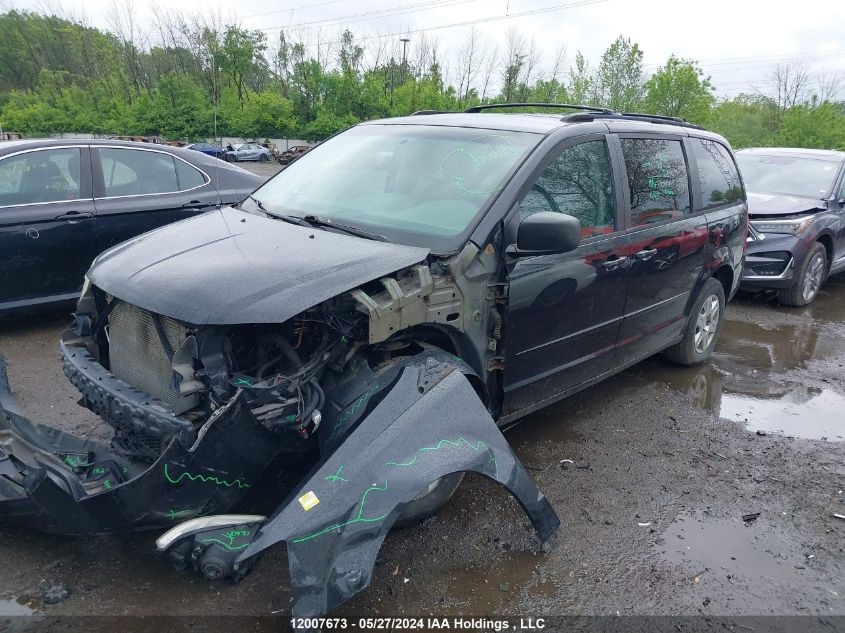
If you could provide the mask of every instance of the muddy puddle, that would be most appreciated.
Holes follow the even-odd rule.
[[[26,616],[34,614],[34,609],[29,606],[28,599],[23,597],[21,598],[0,598],[0,618],[7,617]]]
[[[446,574],[448,581],[443,588],[445,596],[448,596],[445,606],[455,609],[455,613],[465,614],[486,615],[493,613],[501,613],[503,608],[514,601],[515,596],[546,598],[559,594],[558,587],[549,579],[541,578],[540,568],[547,560],[545,556],[531,551],[506,551],[494,561],[484,563],[479,565],[456,567]]]
[[[688,516],[681,515],[671,523],[655,546],[661,557],[671,563],[686,566],[695,573],[693,579],[706,573],[746,578],[764,578],[772,580],[784,580],[795,578],[806,565],[807,560],[799,555],[792,555],[787,551],[784,543],[777,538],[766,533],[762,523],[746,524],[738,518],[734,521],[711,519],[701,520]]]
[[[751,311],[755,320],[732,320],[730,308],[715,353],[710,362],[698,367],[686,368],[674,366],[658,358],[652,358],[628,370],[628,377],[664,384],[685,394],[694,405],[717,416],[743,424],[750,431],[782,434],[791,437],[835,441],[845,441],[845,400],[841,380],[845,356],[845,283],[836,283],[812,305],[795,313],[775,304],[754,304],[738,300],[738,310]],[[807,385],[800,372],[811,366],[826,367],[832,378]],[[811,318],[798,320],[798,315]]]

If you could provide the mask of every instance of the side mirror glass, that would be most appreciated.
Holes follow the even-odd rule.
[[[528,216],[522,220],[518,228],[517,239],[517,244],[508,248],[508,253],[515,256],[522,256],[564,253],[574,250],[580,243],[581,224],[578,219],[570,215],[552,212],[538,212]]]

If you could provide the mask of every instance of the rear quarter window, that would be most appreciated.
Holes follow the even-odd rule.
[[[707,139],[691,138],[690,143],[698,170],[698,183],[703,209],[711,208],[727,203],[735,202],[744,198],[742,185],[737,168],[727,148],[718,142]]]

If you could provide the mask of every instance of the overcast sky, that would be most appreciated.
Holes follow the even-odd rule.
[[[185,12],[216,11],[226,20],[237,19],[246,28],[264,29],[272,40],[280,27],[302,26],[310,37],[332,38],[346,26],[360,37],[390,34],[386,41],[394,42],[408,30],[412,46],[421,28],[437,39],[444,58],[455,58],[471,26],[451,24],[474,22],[483,39],[504,49],[505,32],[513,26],[536,40],[546,67],[551,65],[555,49],[561,42],[566,44],[568,65],[580,49],[594,66],[609,43],[621,34],[641,44],[647,71],[652,71],[671,54],[699,60],[706,73],[711,75],[720,97],[763,88],[776,63],[797,59],[804,61],[813,77],[840,71],[842,84],[845,80],[845,0],[803,0],[787,2],[751,0],[517,0],[267,0],[239,0],[235,2],[212,0],[158,0],[158,5]],[[108,28],[108,12],[114,0],[53,0],[53,5],[71,13],[82,13],[93,26]],[[131,0],[139,26],[148,31],[156,5],[153,0]],[[46,0],[10,0],[4,6],[44,10]]]

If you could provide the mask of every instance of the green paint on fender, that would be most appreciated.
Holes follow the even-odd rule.
[[[460,437],[454,440],[444,439],[439,441],[435,446],[429,447],[421,447],[417,452],[425,452],[438,451],[445,447],[451,446],[456,447],[466,446],[476,451],[486,450],[490,461],[493,465],[497,473],[497,464],[495,455],[492,450],[483,441],[479,440],[474,443],[467,441],[464,437]],[[418,456],[414,456],[413,458],[404,462],[387,461],[385,465],[400,467],[409,467],[416,464]]]
[[[385,519],[387,514],[375,517],[363,517],[365,503],[366,499],[370,492],[387,490],[388,486],[386,481],[383,487],[374,484],[365,491],[359,503],[359,509],[358,513],[354,519],[341,523],[332,525],[317,532],[304,536],[292,539],[290,541],[296,543],[306,541],[355,523],[377,522]]]
[[[341,473],[345,467],[345,465],[341,465],[337,471],[334,475],[330,475],[325,478],[326,481],[340,481],[347,482],[348,480],[340,476],[340,472]]]
[[[354,413],[364,405],[371,396],[377,392],[379,388],[378,384],[376,384],[365,392],[342,412],[339,416],[337,421],[327,441],[330,443],[337,433],[342,427],[351,417]]]

